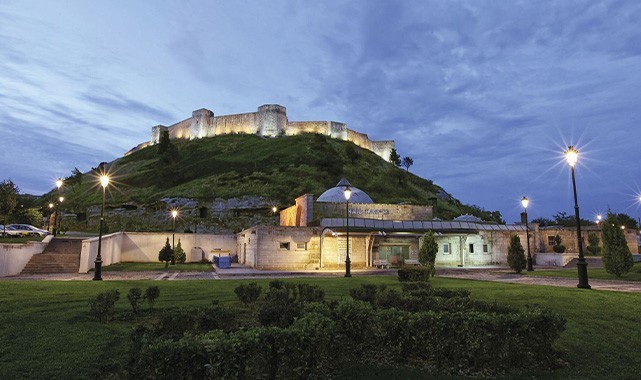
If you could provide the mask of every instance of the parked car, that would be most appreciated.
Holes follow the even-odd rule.
[[[6,226],[0,225],[0,237],[21,237],[28,236],[28,232],[20,230],[18,230],[10,226]]]
[[[11,227],[16,230],[26,232],[26,235],[31,236],[39,236],[43,237],[48,235],[50,233],[46,230],[44,230],[30,225],[24,224],[12,224],[7,227]]]

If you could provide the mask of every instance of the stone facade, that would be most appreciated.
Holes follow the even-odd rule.
[[[276,137],[282,135],[296,135],[304,133],[319,133],[334,138],[352,142],[362,148],[370,150],[386,160],[389,160],[390,150],[396,146],[393,140],[373,141],[365,134],[348,129],[346,124],[332,121],[289,121],[286,112],[286,108],[280,105],[272,104],[259,106],[256,112],[239,114],[216,116],[213,111],[204,108],[192,112],[192,117],[169,126],[157,125],[152,128],[151,140],[147,143],[143,143],[125,154],[128,154],[145,146],[158,144],[162,130],[167,130],[171,139],[196,139],[227,134],[255,134],[266,137]]]

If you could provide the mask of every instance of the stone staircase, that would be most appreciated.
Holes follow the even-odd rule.
[[[82,239],[64,238],[53,238],[42,253],[34,255],[24,268],[21,274],[69,273],[78,273],[80,261],[80,257],[82,246]]]
[[[599,255],[599,257],[589,256],[585,256],[586,261],[588,265],[588,269],[593,268],[602,268],[603,266],[602,259]],[[568,262],[568,263],[564,265],[564,268],[576,268],[578,260],[578,258],[573,258],[573,259]]]

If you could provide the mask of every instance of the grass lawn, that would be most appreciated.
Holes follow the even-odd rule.
[[[620,277],[607,273],[604,268],[590,268],[588,265],[588,277],[591,279],[605,279],[610,280],[633,281],[641,281],[641,263],[636,263],[630,271]],[[522,273],[527,275],[536,276],[563,277],[570,278],[574,278],[578,276],[576,266],[575,268],[548,270],[536,270],[532,272],[523,271]]]
[[[11,244],[15,244],[26,243],[32,241],[36,241],[40,242],[45,238],[37,236],[39,237],[0,237],[0,244],[4,243]]]
[[[161,262],[153,263],[140,263],[128,262],[126,263],[118,263],[103,267],[102,270],[105,272],[134,272],[149,271],[172,272],[181,272],[196,271],[205,272],[214,271],[212,264],[200,263],[190,263],[170,265],[165,270],[165,264]]]
[[[126,364],[129,334],[133,326],[150,321],[145,315],[132,320],[126,294],[131,287],[160,286],[161,294],[155,308],[206,306],[214,299],[230,306],[237,303],[233,289],[241,283],[257,282],[265,287],[270,280],[158,281],[67,281],[1,281],[0,299],[0,378],[102,378]],[[636,378],[641,370],[641,358],[637,351],[641,344],[641,330],[638,325],[641,308],[639,294],[547,287],[435,278],[434,286],[471,289],[473,298],[521,306],[531,303],[540,304],[564,315],[568,320],[567,329],[558,341],[558,348],[565,351],[572,366],[558,370],[551,374],[529,373],[522,376],[532,378],[567,378],[571,379]],[[364,283],[374,283],[398,286],[397,277],[371,277],[290,279],[286,281],[317,284],[324,288],[328,298],[348,297],[349,289]],[[116,306],[121,318],[108,324],[99,324],[88,317],[88,301],[99,293],[110,289],[118,289],[122,295]],[[393,371],[357,368],[344,375],[359,378],[389,378]],[[402,378],[427,378],[426,374],[416,371],[402,371],[395,374]]]

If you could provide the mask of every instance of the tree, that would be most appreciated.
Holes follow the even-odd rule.
[[[7,221],[10,216],[16,207],[17,203],[17,196],[19,192],[19,188],[10,180],[3,180],[0,184],[0,216],[3,222],[2,224],[5,226],[7,225]],[[7,231],[3,231],[4,234]]]
[[[395,148],[392,148],[390,153],[390,157],[389,160],[394,166],[399,167],[401,166],[401,161],[400,157]]]
[[[591,232],[588,235],[588,239],[589,245],[587,246],[587,250],[593,255],[597,255],[600,253],[601,249],[599,246],[600,240],[599,236],[595,233]]]
[[[633,267],[633,258],[626,241],[623,229],[617,223],[617,216],[613,214],[609,214],[602,224],[603,244],[603,263],[604,267],[608,273],[613,274],[618,277],[628,272]]]
[[[175,261],[181,264],[184,264],[186,260],[186,254],[184,250],[183,250],[181,246],[181,242],[180,237],[177,244],[176,243],[175,252]]]
[[[616,214],[612,213],[608,213],[608,217],[612,216],[611,217],[611,223],[613,223],[617,226],[624,226],[627,228],[636,229],[637,227],[637,222],[635,219],[624,213],[620,213]]]
[[[149,287],[145,290],[144,299],[146,299],[149,304],[151,310],[152,308],[153,310],[154,305],[160,294],[160,291],[158,286],[152,286],[150,287]]]
[[[165,269],[167,269],[170,261],[171,261],[173,254],[173,250],[170,245],[169,243],[169,239],[167,237],[166,242],[166,243],[162,249],[160,250],[158,260],[165,263]]]
[[[520,242],[520,238],[516,235],[512,235],[510,239],[510,244],[508,248],[508,253],[507,258],[508,264],[516,273],[520,274],[522,270],[526,267],[526,258],[523,247]]]
[[[169,136],[169,132],[166,130],[161,130],[159,138],[158,150],[158,154],[161,155],[165,153],[170,147],[172,145]]]
[[[562,244],[562,240],[560,236],[558,234],[554,236],[553,241],[554,242],[553,249],[555,253],[564,253],[566,249],[567,248],[563,245]]]
[[[435,261],[438,250],[438,245],[435,238],[433,231],[430,230],[424,235],[421,247],[420,247],[418,255],[418,259],[421,265],[429,267],[429,275],[434,278],[435,272]]]
[[[410,168],[413,164],[413,160],[411,157],[407,156],[402,159],[402,166],[404,166],[405,167],[407,172],[409,172],[409,166]]]

